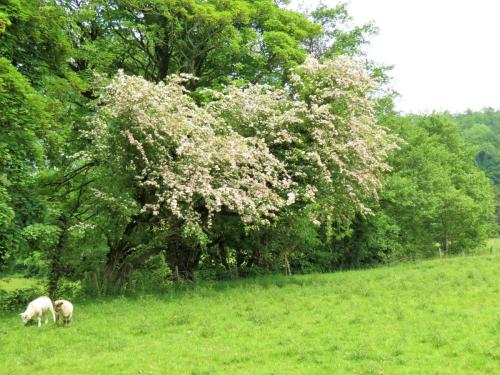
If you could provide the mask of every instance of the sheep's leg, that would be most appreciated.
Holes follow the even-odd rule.
[[[37,317],[38,323],[38,327],[41,327],[41,317],[39,316]]]
[[[56,323],[56,314],[53,307],[52,308],[52,304],[50,307],[50,311],[52,315],[54,323]]]
[[[45,324],[48,324],[48,314],[43,315],[45,316]]]

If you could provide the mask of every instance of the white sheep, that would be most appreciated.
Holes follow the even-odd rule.
[[[44,296],[36,299],[29,303],[27,307],[26,311],[20,314],[23,324],[26,325],[28,321],[35,317],[38,319],[38,327],[42,326],[41,325],[41,318],[45,316],[45,324],[49,323],[48,322],[48,313],[51,312],[53,317],[54,322],[56,321],[55,314],[51,299],[48,297]]]
[[[66,300],[58,300],[54,302],[54,303],[56,314],[56,320],[58,323],[61,318],[66,326],[71,322],[73,313],[73,307],[72,303]]]

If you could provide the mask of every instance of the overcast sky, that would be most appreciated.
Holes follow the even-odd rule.
[[[406,112],[425,112],[447,110],[458,113],[467,109],[478,110],[484,107],[500,108],[500,0],[350,0],[349,9],[355,23],[359,24],[372,20],[379,29],[379,34],[372,39],[371,45],[367,50],[368,56],[380,63],[393,65],[393,87],[402,95],[397,101],[397,109]],[[293,7],[314,8],[320,1],[318,0],[293,0]],[[340,2],[336,0],[322,0],[326,5],[333,5]]]

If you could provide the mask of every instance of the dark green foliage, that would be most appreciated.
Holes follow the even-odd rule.
[[[367,217],[369,225],[376,225],[377,230],[386,231],[386,237],[391,243],[389,257],[400,258],[443,255],[470,251],[494,234],[493,210],[494,202],[491,184],[484,174],[474,166],[472,149],[461,138],[458,127],[449,116],[440,115],[393,118],[390,124],[391,128],[405,140],[400,150],[395,152],[391,162],[393,170],[387,177],[381,196],[380,205],[375,209],[378,213],[373,217]],[[370,240],[370,230],[360,230],[355,225],[355,231],[363,234],[356,243],[373,244]],[[379,239],[371,251],[376,252],[378,246],[382,243]],[[384,218],[383,223],[376,223],[381,219],[380,214]]]
[[[366,218],[358,217],[352,224],[352,233],[340,239],[332,241],[333,253],[331,264],[331,269],[342,269],[361,268],[367,266],[380,264],[392,260],[396,254],[401,254],[403,246],[400,235],[402,230],[397,223],[397,218],[390,216],[382,210],[377,210],[374,215]],[[411,257],[411,254],[405,254],[405,257]]]
[[[473,145],[476,156],[476,162],[478,166],[491,180],[495,186],[496,198],[496,218],[499,232],[500,230],[500,111],[496,111],[490,108],[487,108],[480,112],[473,112],[469,111],[455,116],[456,121],[460,124],[462,133],[465,140],[469,143]]]
[[[0,51],[4,57],[0,59],[0,216],[0,259],[11,257],[10,264],[26,264],[30,272],[37,273],[47,270],[51,276],[55,268],[61,268],[59,253],[63,251],[61,239],[66,237],[67,226],[61,225],[61,219],[72,212],[71,198],[75,190],[73,185],[70,192],[61,190],[69,181],[53,181],[59,176],[68,176],[65,170],[79,167],[69,156],[75,151],[72,137],[77,131],[75,120],[83,115],[79,91],[82,83],[69,69],[67,64],[71,48],[66,27],[67,18],[62,8],[52,1],[10,1],[1,5],[0,9],[9,18],[9,25],[0,36]]]
[[[331,57],[337,55],[356,55],[361,53],[361,49],[364,45],[369,44],[369,38],[377,32],[376,28],[373,24],[369,23],[359,26],[355,26],[351,25],[352,19],[348,12],[346,3],[340,3],[334,7],[330,8],[323,4],[309,14],[313,20],[322,27],[323,33],[309,39],[307,44],[309,53],[316,55],[318,58]]]
[[[10,291],[0,290],[0,310],[9,311],[15,311],[26,307],[31,301],[40,296],[45,295],[45,291],[44,288],[38,287],[33,287],[29,288],[17,289]]]
[[[0,12],[4,12],[8,20],[8,26],[0,37],[0,55],[10,60],[20,73],[29,79],[32,85],[40,89],[56,76],[62,76],[66,69],[66,60],[69,52],[70,44],[64,29],[67,21],[66,15],[61,7],[57,6],[55,1],[35,0],[3,0],[0,6]]]
[[[0,57],[0,265],[8,250],[19,247],[20,236],[23,226],[29,224],[33,217],[41,214],[40,201],[28,192],[33,188],[35,171],[42,164],[44,153],[41,141],[44,133],[44,128],[48,123],[46,103],[43,97],[34,90],[29,83],[12,65],[9,60]]]
[[[77,72],[85,72],[89,69],[96,69],[114,74],[119,67],[130,74],[141,75],[150,80],[161,81],[169,74],[188,73],[199,77],[199,81],[193,84],[200,86],[217,86],[232,80],[272,82],[282,82],[290,68],[302,62],[305,57],[305,49],[302,44],[308,38],[313,38],[321,34],[321,28],[301,14],[281,8],[273,0],[212,0],[200,2],[195,0],[179,1],[150,0],[146,1],[129,0],[97,1],[80,1],[66,0],[61,2],[74,20],[72,24],[73,43],[76,48],[76,55],[70,66]]]

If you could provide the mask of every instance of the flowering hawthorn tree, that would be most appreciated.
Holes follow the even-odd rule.
[[[159,239],[159,233],[166,234],[165,242],[152,250],[164,247],[171,267],[182,266],[188,275],[199,260],[202,244],[210,242],[207,236],[214,217],[219,213],[237,215],[246,226],[258,227],[271,221],[287,207],[301,215],[307,215],[313,223],[349,221],[356,212],[368,213],[365,201],[377,197],[382,173],[389,168],[385,161],[388,151],[395,147],[394,141],[376,121],[374,112],[376,85],[359,64],[348,59],[340,58],[322,63],[311,58],[292,72],[291,85],[280,89],[264,85],[251,85],[245,88],[230,86],[221,92],[212,92],[213,100],[204,106],[197,105],[182,85],[190,76],[172,76],[164,83],[156,84],[120,73],[102,91],[100,108],[87,135],[93,143],[91,158],[98,160],[104,173],[113,173],[124,181],[122,190],[105,185],[94,192],[100,200],[120,202],[138,209],[129,216],[125,233],[132,233],[134,223],[143,222]],[[122,237],[114,244],[109,240],[112,256],[107,259],[110,270],[122,267],[140,246],[124,246]],[[128,194],[133,203],[129,204],[122,198]]]
[[[272,154],[284,164],[288,174],[293,181],[292,190],[288,194],[288,203],[300,202],[314,206],[314,210],[309,210],[314,221],[327,219],[337,221],[349,220],[355,212],[369,213],[366,201],[377,197],[377,193],[381,186],[383,172],[389,169],[386,159],[389,151],[396,147],[396,138],[388,133],[385,128],[377,124],[374,111],[377,86],[359,63],[347,58],[339,58],[322,63],[311,57],[305,63],[294,70],[289,87],[278,89],[263,85],[251,85],[245,88],[230,86],[221,93],[213,93],[214,101],[208,104],[208,110],[215,117],[225,119],[227,127],[246,137],[257,137],[267,144]]]
[[[283,163],[271,154],[265,142],[257,137],[243,137],[228,127],[226,123],[211,115],[207,110],[196,105],[181,84],[191,77],[173,76],[165,83],[153,84],[139,77],[127,76],[120,72],[102,92],[101,99],[102,105],[93,121],[93,128],[85,134],[93,143],[91,158],[98,160],[104,173],[118,175],[125,179],[124,191],[105,185],[95,192],[97,199],[118,202],[125,193],[132,191],[132,198],[137,209],[130,222],[146,221],[157,228],[163,227],[175,243],[187,238],[196,244],[203,242],[205,228],[210,227],[213,216],[222,210],[236,214],[248,225],[257,225],[269,222],[286,203],[286,194],[292,185]],[[134,253],[134,247],[124,250],[117,246],[118,258],[114,255],[109,261],[110,272],[121,266],[114,263],[123,263],[125,257]],[[176,263],[177,254],[169,260]]]
[[[264,140],[273,155],[283,163],[293,183],[287,198],[287,205],[274,225],[251,232],[253,247],[246,254],[248,265],[282,265],[290,272],[288,256],[317,245],[320,227],[327,238],[334,233],[332,227],[347,229],[357,213],[364,215],[370,212],[368,202],[377,198],[382,182],[382,175],[389,167],[386,161],[389,151],[396,147],[397,139],[376,122],[375,110],[378,85],[367,73],[361,64],[347,58],[339,58],[322,62],[310,57],[305,63],[292,71],[291,82],[287,87],[279,88],[262,85],[252,85],[242,88],[230,85],[222,93],[212,92],[213,100],[206,107],[216,118],[223,118],[229,127],[246,137],[256,137]]]

